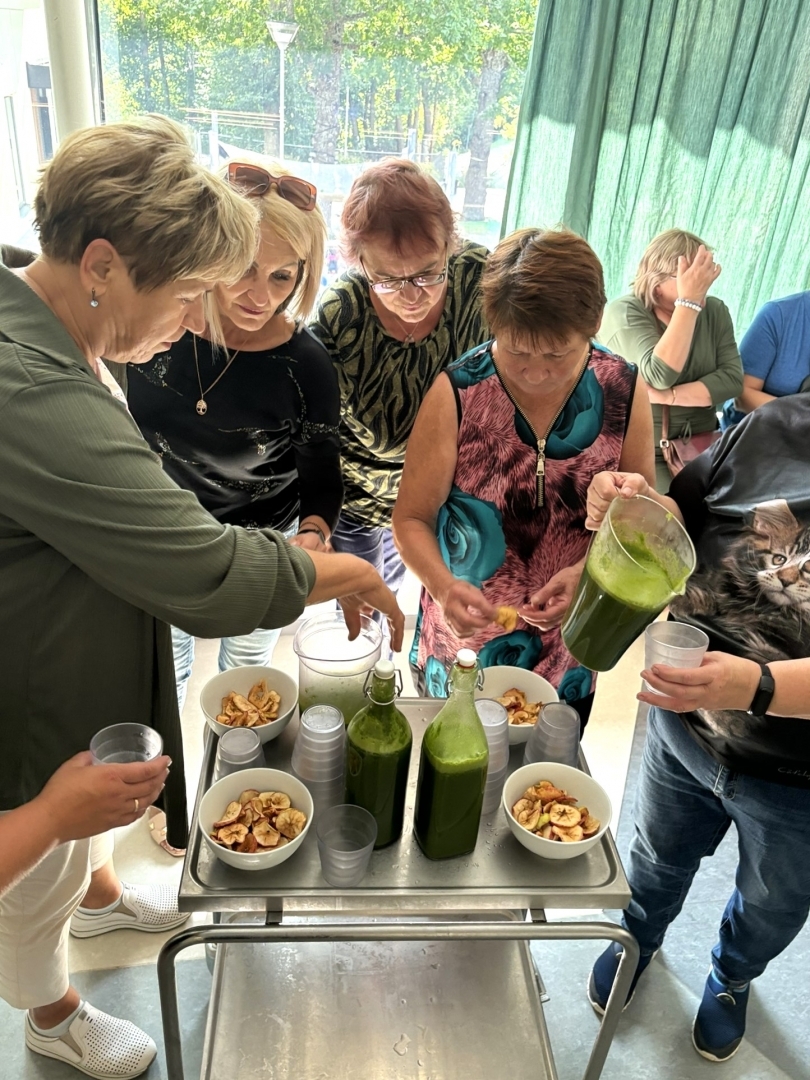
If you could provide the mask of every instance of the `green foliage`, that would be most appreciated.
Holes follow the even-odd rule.
[[[535,16],[534,0],[444,0],[439,4],[370,0],[137,0],[99,0],[106,106],[109,119],[149,110],[167,113],[205,132],[209,121],[189,114],[190,109],[259,113],[271,119],[239,122],[220,118],[219,139],[259,151],[273,151],[278,110],[279,54],[265,26],[266,19],[298,22],[300,29],[287,53],[285,138],[288,158],[307,159],[314,144],[317,155],[330,152],[315,136],[319,116],[338,116],[336,153],[347,161],[402,150],[409,128],[415,128],[424,151],[467,150],[477,101],[477,89],[485,50],[496,48],[509,56],[509,66],[495,113],[494,127],[509,137],[513,134]]]

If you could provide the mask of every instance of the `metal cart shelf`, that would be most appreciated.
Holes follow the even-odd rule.
[[[449,1080],[520,1075],[557,1080],[528,943],[535,939],[606,939],[621,942],[625,954],[582,1080],[598,1080],[638,958],[637,942],[626,931],[609,922],[545,922],[545,909],[624,907],[631,895],[611,836],[576,860],[547,862],[530,854],[512,837],[500,809],[482,820],[477,847],[470,856],[433,863],[424,857],[414,839],[411,826],[422,734],[443,702],[432,699],[400,699],[399,704],[411,724],[414,736],[405,831],[399,842],[373,854],[370,872],[356,889],[335,889],[322,879],[314,829],[295,856],[272,871],[242,872],[211,857],[196,826],[200,798],[212,781],[217,738],[208,737],[179,895],[180,910],[215,912],[224,920],[179,931],[162,949],[158,969],[169,1080],[184,1080],[175,975],[176,955],[193,944],[219,943],[203,1059],[202,1079],[268,1080],[402,1080]],[[265,748],[268,766],[288,770],[297,727],[296,721]],[[342,793],[313,789],[316,816]],[[510,771],[522,764],[522,747],[513,748]],[[340,1056],[350,1046],[350,1062]]]

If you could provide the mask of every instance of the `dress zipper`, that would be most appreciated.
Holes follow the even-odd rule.
[[[591,355],[591,350],[589,350],[586,362],[545,432],[545,436],[541,438],[532,424],[508,388],[498,372],[499,381],[510,400],[534,435],[537,455],[536,468],[536,510],[544,506],[545,465],[546,463],[545,452],[547,440],[553,428],[577,387],[588,366]]]

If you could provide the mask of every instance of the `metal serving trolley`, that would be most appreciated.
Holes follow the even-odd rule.
[[[197,820],[200,798],[212,783],[217,737],[209,732],[179,894],[180,910],[215,912],[215,922],[181,930],[164,945],[157,964],[169,1080],[184,1080],[175,968],[177,954],[195,944],[217,945],[200,1080],[497,1080],[501,1078],[558,1080],[542,1007],[543,991],[528,949],[530,940],[610,939],[625,948],[618,975],[582,1080],[598,1080],[638,961],[638,947],[633,937],[614,923],[589,921],[548,923],[544,909],[623,908],[631,895],[611,836],[575,860],[547,861],[532,855],[512,837],[500,808],[482,820],[477,846],[470,856],[432,863],[417,846],[411,826],[422,734],[443,701],[401,698],[397,703],[411,723],[414,737],[405,830],[400,841],[373,854],[369,872],[358,887],[343,890],[330,886],[321,875],[314,828],[291,859],[268,871],[239,871],[214,858],[201,841]],[[297,720],[265,747],[267,766],[289,771]],[[329,796],[313,790],[316,814],[328,812]],[[510,772],[522,763],[522,747],[513,747]]]

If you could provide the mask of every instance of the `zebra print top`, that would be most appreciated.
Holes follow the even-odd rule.
[[[348,271],[324,292],[311,330],[324,344],[337,370],[341,395],[341,449],[345,486],[344,513],[360,524],[389,527],[400,481],[407,443],[419,408],[435,377],[450,363],[489,337],[481,308],[480,283],[488,252],[484,246],[468,242],[449,259],[448,282],[445,306],[437,327],[424,339],[407,345],[385,332],[372,306],[365,277],[357,271]]]

